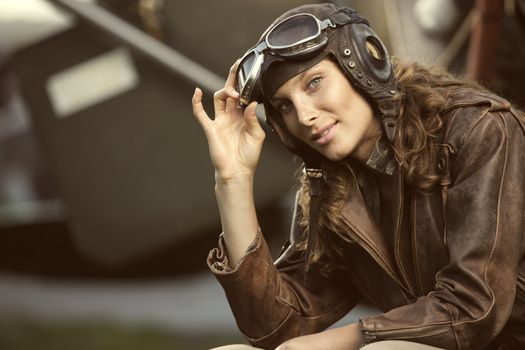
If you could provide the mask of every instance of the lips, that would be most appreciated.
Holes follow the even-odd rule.
[[[337,121],[336,123],[330,124],[320,130],[312,135],[311,138],[312,141],[320,145],[322,145],[326,144],[331,141],[334,135],[336,129],[338,125]]]

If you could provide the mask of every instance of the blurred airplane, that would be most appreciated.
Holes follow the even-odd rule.
[[[0,269],[60,275],[91,276],[155,276],[203,269],[206,252],[214,245],[220,226],[213,190],[214,179],[204,135],[192,116],[190,102],[195,85],[205,90],[207,108],[212,110],[211,95],[221,86],[231,64],[258,40],[260,34],[274,18],[289,8],[309,1],[267,1],[69,0],[20,0],[0,3],[0,46],[10,53],[10,67],[18,82],[15,105],[26,129],[31,128],[37,140],[24,144],[28,151],[24,162],[31,163],[29,181],[38,184],[18,196],[11,189],[0,198]],[[332,1],[352,6],[367,16],[394,55],[445,66],[457,72],[465,72],[470,38],[478,23],[473,15],[482,1],[461,2],[452,0],[372,1]],[[286,236],[294,171],[297,166],[275,137],[267,138],[258,172],[255,192],[261,225],[271,241],[279,242]],[[514,37],[523,38],[523,1],[517,0],[510,5],[501,0],[498,14],[504,25],[511,19]],[[4,154],[0,171],[4,187],[21,188],[19,175],[6,176],[15,161]],[[514,45],[515,59],[523,77],[523,45]],[[484,44],[496,44],[500,51],[508,48],[502,39]],[[435,8],[442,9],[442,20],[435,21]]]
[[[195,85],[205,89],[207,107],[212,108],[211,97],[223,84],[230,65],[252,44],[271,19],[290,7],[305,2],[295,1],[287,3],[268,1],[253,4],[243,1],[216,2],[132,1],[66,1],[26,1],[26,17],[4,15],[5,39],[12,52],[10,66],[16,75],[19,92],[37,142],[33,150],[47,160],[49,191],[11,200],[6,195],[0,210],[2,226],[0,263],[3,269],[43,271],[54,274],[126,275],[186,271],[204,267],[206,251],[214,245],[220,226],[213,190],[214,179],[204,135],[192,115],[190,101]],[[258,208],[265,213],[262,223],[270,232],[288,223],[281,215],[290,205],[295,163],[276,138],[268,137],[260,164],[255,190]],[[21,14],[24,0],[13,5],[1,4],[6,8]],[[245,14],[238,18],[232,12]]]

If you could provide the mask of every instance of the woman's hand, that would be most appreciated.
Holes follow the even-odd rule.
[[[250,245],[254,240],[258,231],[258,224],[253,197],[253,183],[255,171],[260,155],[265,134],[256,117],[255,111],[257,103],[252,103],[243,111],[236,106],[239,96],[234,87],[238,62],[231,67],[225,87],[214,94],[214,102],[215,118],[211,120],[202,105],[202,91],[196,88],[192,101],[194,115],[201,125],[207,137],[212,163],[215,168],[216,185],[215,189],[228,257],[230,266],[235,266],[242,258]]]
[[[215,92],[214,101],[215,118],[211,120],[202,105],[202,91],[197,87],[192,99],[193,113],[201,125],[207,137],[212,163],[215,168],[217,179],[228,180],[238,176],[253,176],[259,159],[265,134],[256,117],[255,110],[258,103],[252,102],[244,111],[237,106],[239,96],[234,87],[238,62],[231,67],[224,89]]]

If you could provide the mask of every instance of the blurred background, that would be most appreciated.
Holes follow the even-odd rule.
[[[236,326],[221,288],[206,267],[206,257],[221,230],[213,192],[214,180],[204,135],[192,115],[190,101],[195,86],[203,87],[209,109],[213,92],[220,88],[231,64],[253,44],[272,20],[290,7],[314,1],[240,0],[0,0],[0,349],[203,349],[243,340]],[[332,3],[350,5],[366,16],[394,56],[443,66],[453,72],[476,79],[520,106],[525,106],[525,0],[347,0]],[[293,173],[298,165],[273,136],[267,138],[256,181],[256,199],[259,219],[273,255],[277,255],[288,234],[293,192]],[[363,313],[375,312],[362,304],[341,322],[350,322]]]

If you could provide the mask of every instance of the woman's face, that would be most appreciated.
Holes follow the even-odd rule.
[[[374,117],[372,108],[361,94],[355,90],[336,64],[328,58],[316,65],[290,79],[278,89],[271,100],[272,106],[280,113],[287,128],[293,135],[332,161],[338,161],[350,156],[362,161],[366,161],[374,148],[377,138],[381,132],[381,126],[379,120]]]

